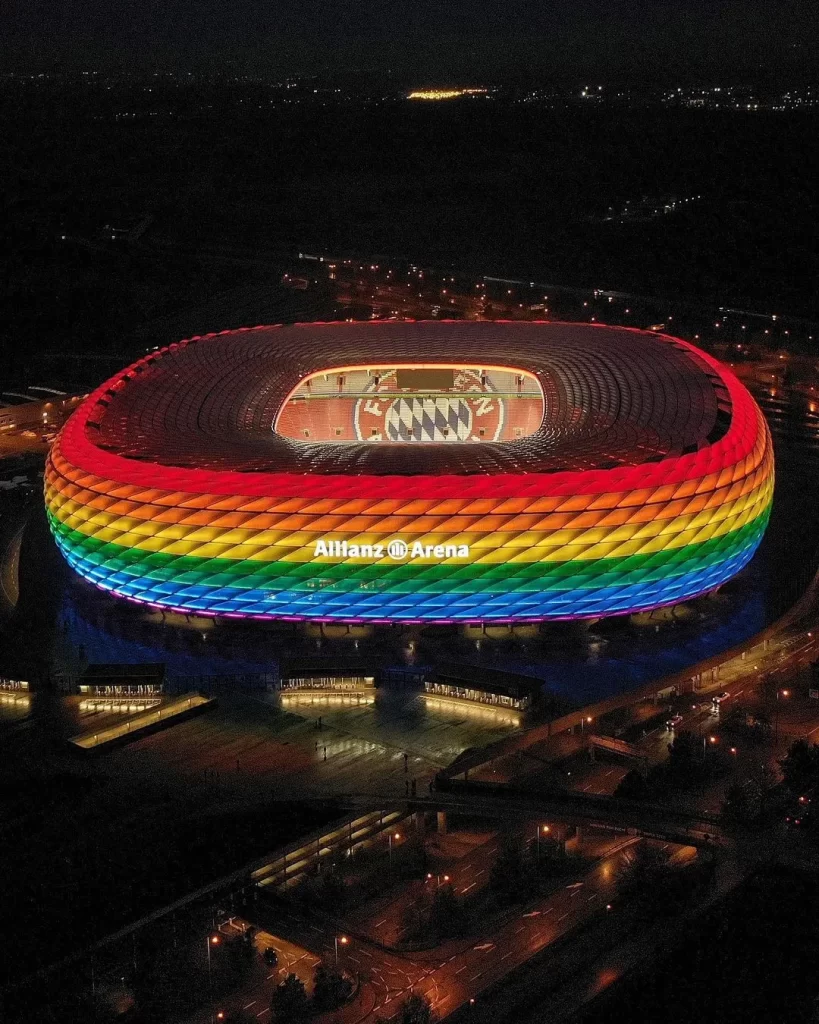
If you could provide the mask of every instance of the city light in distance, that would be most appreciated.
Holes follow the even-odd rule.
[[[469,95],[482,95],[486,94],[488,90],[484,88],[460,88],[458,89],[436,89],[418,90],[408,93],[407,99],[414,100],[439,101],[457,98]]]

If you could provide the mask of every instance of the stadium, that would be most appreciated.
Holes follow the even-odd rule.
[[[621,615],[681,602],[716,589],[749,563],[771,515],[773,459],[769,428],[750,394],[724,366],[683,340],[628,328],[567,322],[381,322],[262,327],[193,338],[147,355],[97,389],[72,416],[51,449],[45,473],[45,499],[51,531],[66,560],[80,576],[112,594],[159,608],[223,617],[381,623],[526,622]]]

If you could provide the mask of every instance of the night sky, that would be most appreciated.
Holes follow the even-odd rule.
[[[421,79],[454,79],[513,71],[538,75],[577,76],[594,73],[599,79],[663,74],[673,77],[707,74],[725,80],[741,74],[781,71],[809,76],[816,68],[815,43],[819,35],[819,3],[808,0],[495,0],[234,0],[7,0],[0,11],[0,54],[9,68],[112,66],[187,68],[202,61],[224,60],[258,70],[309,72],[346,69],[416,71]]]

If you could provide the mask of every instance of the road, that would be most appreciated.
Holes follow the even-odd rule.
[[[410,906],[439,885],[450,883],[457,897],[464,899],[473,898],[486,887],[499,847],[499,836],[495,831],[469,835],[468,852],[464,852],[464,845],[458,837],[434,834],[427,837],[425,844],[428,862],[428,878],[404,884],[400,883],[378,900],[369,899],[360,909],[348,912],[347,919],[358,934],[365,935],[383,945],[394,946],[400,941],[407,912]],[[527,831],[534,835],[536,825],[527,830],[518,826],[511,829],[512,834],[523,836]]]
[[[567,829],[559,824],[544,827],[542,820],[533,818],[524,822],[505,822],[502,833],[495,831],[477,834],[459,832],[455,835],[430,835],[426,841],[428,871],[426,879],[397,884],[380,899],[369,899],[360,909],[347,912],[346,919],[356,932],[382,945],[395,947],[401,939],[404,921],[412,905],[431,893],[438,885],[451,884],[457,898],[462,901],[470,901],[481,895],[488,886],[501,845],[506,837],[514,837],[526,845],[533,857],[547,857],[554,841],[565,842],[567,851],[573,855],[582,855],[587,863],[609,855],[623,844],[623,837],[609,832],[585,833],[581,842],[575,838],[566,838]]]
[[[519,908],[495,931],[452,942],[428,953],[399,954],[357,937],[338,947],[338,964],[362,980],[360,990],[353,1002],[337,1015],[344,1024],[373,1024],[377,1020],[391,1020],[397,1016],[403,999],[412,991],[425,995],[442,1018],[470,999],[476,999],[489,986],[598,912],[605,912],[616,891],[617,873],[624,849],[641,840],[626,836],[611,852],[578,880],[561,882],[555,892],[535,904]],[[269,1004],[274,985],[283,977],[292,961],[303,969],[323,958],[333,964],[338,931],[321,919],[261,897],[252,915],[282,956],[280,967],[219,1006],[226,1011],[242,1008],[264,1021],[269,1020]],[[691,847],[672,848],[672,860],[684,864],[696,855]],[[209,1013],[202,1013],[190,1024],[207,1024]],[[670,844],[657,844],[668,850]]]
[[[478,999],[481,992],[596,913],[604,910],[615,894],[617,871],[623,849],[638,841],[630,837],[622,841],[617,851],[602,860],[580,880],[564,884],[548,898],[533,907],[522,908],[512,919],[492,934],[452,955],[429,978],[436,986],[434,994],[428,984],[421,988],[432,1002],[434,1011],[442,1017],[472,998]],[[694,850],[688,850],[683,859],[693,856]]]
[[[28,508],[16,508],[6,514],[7,521],[0,537],[0,584],[0,600],[5,606],[6,611],[11,612],[16,607],[19,597],[19,562],[22,540],[28,517]]]
[[[320,958],[302,946],[260,929],[253,940],[259,958],[254,965],[253,979],[241,993],[228,1000],[215,1000],[213,1006],[209,1006],[189,1020],[188,1024],[197,1024],[201,1021],[211,1022],[212,1014],[228,1008],[232,1010],[240,1009],[261,1019],[269,1019],[271,994],[274,987],[290,973],[296,974],[311,991],[314,970],[320,962]],[[241,935],[248,923],[239,918],[232,918],[217,930],[227,937]],[[267,947],[275,949],[278,957],[278,964],[274,967],[267,967],[260,956]]]

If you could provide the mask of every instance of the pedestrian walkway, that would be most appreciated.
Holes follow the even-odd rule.
[[[75,748],[87,752],[99,752],[109,747],[136,739],[158,729],[178,723],[193,715],[209,709],[217,705],[215,700],[196,693],[183,695],[148,712],[134,716],[99,730],[91,730],[70,738],[68,742]]]

